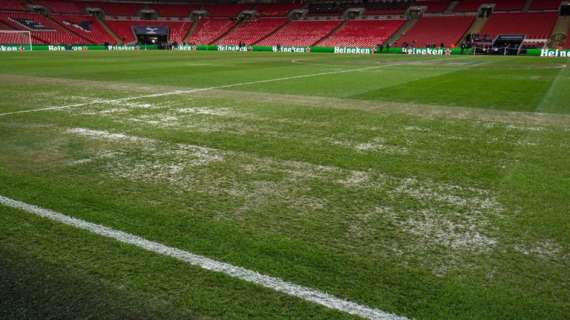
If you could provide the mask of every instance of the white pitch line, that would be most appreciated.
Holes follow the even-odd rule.
[[[362,67],[364,68],[356,68],[334,71],[323,72],[285,77],[236,83],[218,86],[199,88],[184,90],[177,90],[161,93],[129,97],[106,100],[103,102],[107,103],[122,102],[141,99],[176,95],[180,95],[213,90],[220,89],[225,89],[242,86],[274,82],[307,78],[328,75],[363,71],[380,68],[393,65],[394,64],[385,64],[385,65]],[[87,102],[61,106],[53,106],[41,108],[4,113],[0,113],[0,117],[12,115],[37,112],[57,110],[80,107],[101,103],[98,99]]]
[[[345,300],[320,291],[285,281],[281,279],[261,274],[254,271],[222,262],[186,251],[164,245],[160,243],[144,239],[138,236],[72,217],[47,209],[42,208],[6,197],[0,195],[0,204],[9,207],[20,210],[67,225],[122,242],[165,256],[172,257],[187,263],[210,271],[222,273],[232,277],[258,285],[336,310],[367,319],[376,320],[407,320],[407,318]]]

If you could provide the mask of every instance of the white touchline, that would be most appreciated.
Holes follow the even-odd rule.
[[[193,93],[221,89],[225,89],[242,86],[290,80],[307,78],[328,75],[364,71],[371,69],[376,69],[392,65],[394,64],[383,64],[385,65],[380,65],[334,71],[323,72],[285,77],[236,83],[218,86],[199,88],[184,90],[176,90],[167,92],[145,95],[128,97],[106,100],[103,101],[105,103],[122,102],[140,99],[160,97],[167,96],[188,94]],[[56,110],[80,107],[101,103],[102,101],[95,99],[95,100],[87,102],[61,106],[53,106],[35,109],[17,111],[5,113],[0,113],[0,117],[19,114]]]
[[[6,197],[0,195],[0,204],[9,207],[21,210],[42,217],[94,233],[105,237],[114,239],[120,242],[130,244],[154,253],[175,258],[195,266],[211,271],[223,273],[231,277],[246,281],[258,285],[308,301],[336,310],[367,319],[380,320],[407,320],[407,318],[345,300],[317,290],[287,282],[282,279],[261,274],[254,271],[215,260],[186,251],[164,245],[160,243],[144,239],[138,236],[72,217],[47,209],[42,208]]]

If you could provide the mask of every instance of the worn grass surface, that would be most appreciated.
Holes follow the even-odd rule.
[[[417,319],[565,319],[570,312],[570,199],[570,136],[569,73],[564,60],[512,57],[440,57],[297,55],[139,52],[117,53],[3,55],[0,64],[0,113],[95,101],[77,108],[0,116],[0,194],[324,291],[372,307]],[[347,319],[351,317],[295,299],[53,223],[0,206],[0,319],[99,318]],[[340,73],[254,84],[194,93],[123,101],[111,99],[327,72]]]

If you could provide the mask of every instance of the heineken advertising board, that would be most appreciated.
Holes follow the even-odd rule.
[[[273,52],[293,53],[303,53],[310,52],[310,50],[309,49],[305,47],[287,46],[273,46],[272,49]]]
[[[540,57],[563,57],[567,58],[570,57],[570,50],[561,50],[555,49],[557,50],[546,49],[542,49],[540,52]]]
[[[372,54],[373,50],[369,48],[348,47],[347,47],[334,47],[334,53],[337,54]]]
[[[402,53],[410,55],[427,55],[442,56],[447,53],[445,51],[450,49],[436,48],[402,48]]]
[[[248,48],[244,46],[241,47],[236,45],[218,45],[217,47],[217,51],[224,51],[243,52],[247,52],[248,50]]]
[[[29,50],[29,45],[28,47],[12,45],[0,45],[0,52],[16,52],[25,50]]]

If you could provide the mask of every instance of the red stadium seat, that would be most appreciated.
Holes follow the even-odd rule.
[[[560,6],[561,2],[561,0],[535,0],[531,3],[530,10],[558,10]]]
[[[278,45],[276,44],[287,46],[310,46],[320,40],[341,23],[341,21],[336,20],[334,21],[293,21],[291,22],[274,34],[263,40],[258,45]]]
[[[37,0],[33,2],[40,5],[42,5],[47,8],[53,13],[76,14],[84,13],[84,7],[78,2],[67,1],[55,0]]]
[[[416,1],[416,5],[421,6],[427,6],[427,8],[426,12],[429,13],[441,13],[443,12],[449,7],[451,0],[429,0],[425,1]]]
[[[214,17],[234,17],[238,15],[242,11],[247,10],[253,7],[249,5],[237,4],[213,4],[211,5],[205,5],[204,8],[208,12],[209,16]]]
[[[104,11],[105,15],[114,16],[137,16],[140,11],[146,7],[142,4],[132,3],[122,3],[100,2],[86,2],[85,5],[87,7],[99,8]]]
[[[263,37],[269,34],[288,21],[286,18],[262,18],[260,19],[247,21],[243,23],[236,29],[219,41],[218,42],[219,44],[230,45],[236,45],[242,42],[248,45],[255,43]]]
[[[255,8],[261,16],[272,17],[286,17],[291,10],[296,9],[302,7],[297,4],[259,4],[255,6]]]
[[[164,17],[189,17],[191,12],[200,8],[196,5],[187,5],[183,4],[179,5],[175,4],[157,4],[150,7],[158,12],[159,16]]]
[[[21,11],[25,10],[24,1],[16,0],[0,0],[0,10],[12,10]]]
[[[375,47],[379,44],[382,44],[403,25],[404,20],[351,20],[327,39],[320,43],[318,45],[327,46],[338,46],[361,47]]]
[[[196,29],[187,42],[195,44],[209,44],[221,36],[231,28],[235,24],[232,20],[228,18],[206,18],[201,20],[196,28]]]
[[[553,12],[541,13],[496,13],[490,16],[481,33],[494,37],[500,34],[508,34],[525,35],[529,38],[544,39],[549,37],[556,22],[558,14]]]
[[[31,31],[34,43],[41,44],[47,43],[48,44],[68,44],[72,45],[87,44],[90,42],[72,33],[50,19],[39,14],[18,12],[9,12],[7,13],[0,13],[0,21],[10,26],[16,30],[27,30]],[[25,19],[33,21],[44,26],[46,30],[31,30],[17,21],[19,19]]]
[[[473,16],[435,16],[433,17],[423,17],[416,23],[414,27],[398,40],[398,45],[402,45],[404,43],[413,44],[417,47],[423,47],[429,44],[435,44],[438,46],[442,43],[447,47],[452,47],[456,45],[471,26],[475,19]]]
[[[84,16],[58,15],[54,15],[53,18],[54,19],[71,30],[90,40],[92,43],[99,44],[109,43],[110,44],[116,44],[115,39],[110,35],[106,31],[101,24],[95,17],[83,15]],[[82,23],[87,23],[91,27],[87,30],[80,27]]]

